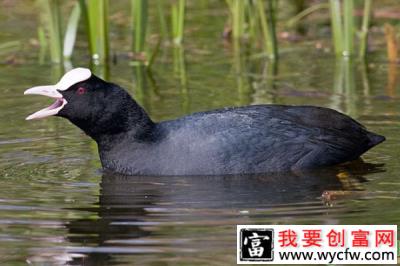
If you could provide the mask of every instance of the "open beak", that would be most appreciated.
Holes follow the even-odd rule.
[[[62,94],[58,92],[55,85],[50,85],[46,86],[40,86],[34,87],[29,89],[24,92],[25,95],[42,95],[50,97],[56,99],[56,100],[53,104],[48,107],[38,111],[30,115],[25,119],[28,120],[44,118],[50,116],[56,115],[67,103],[68,102],[64,99]]]

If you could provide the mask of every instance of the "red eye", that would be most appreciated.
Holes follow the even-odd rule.
[[[84,94],[85,92],[86,94],[86,89],[82,87],[79,87],[77,90],[77,94],[80,95]]]

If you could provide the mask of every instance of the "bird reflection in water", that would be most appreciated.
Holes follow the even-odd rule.
[[[153,259],[161,254],[188,253],[196,254],[202,250],[213,249],[213,245],[201,246],[196,239],[196,234],[185,228],[180,234],[178,228],[202,227],[201,239],[213,239],[214,227],[233,235],[228,237],[232,245],[224,248],[230,252],[235,240],[235,225],[261,220],[265,224],[278,223],[289,218],[296,218],[309,215],[323,215],[333,199],[345,195],[360,195],[356,191],[363,192],[362,183],[367,181],[367,174],[385,171],[381,165],[369,164],[360,161],[324,170],[285,174],[240,176],[168,177],[125,176],[103,173],[99,201],[91,207],[77,210],[94,212],[94,219],[81,219],[73,220],[66,224],[68,231],[68,240],[76,246],[69,252],[83,255],[74,257],[68,264],[75,265],[112,265],[122,258],[136,261],[142,255],[150,255]],[[307,207],[313,206],[312,213],[307,213]],[[328,194],[336,197],[326,198]],[[128,257],[136,254],[135,258]],[[225,229],[232,226],[232,230]]]

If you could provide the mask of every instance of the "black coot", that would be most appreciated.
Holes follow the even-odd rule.
[[[152,121],[143,109],[132,99],[128,93],[117,85],[102,80],[84,68],[77,68],[66,73],[56,85],[35,87],[27,90],[24,94],[38,94],[56,98],[56,102],[50,106],[31,115],[27,119],[41,118],[53,115],[64,117],[80,128],[97,142],[101,161],[104,168],[119,173],[131,175],[209,175],[242,174],[291,171],[334,165],[357,159],[362,154],[385,139],[384,137],[367,131],[361,124],[349,117],[336,111],[326,108],[310,106],[261,105],[229,108],[197,113],[174,120],[156,123]]]

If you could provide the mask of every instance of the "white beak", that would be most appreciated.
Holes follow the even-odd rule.
[[[67,103],[63,96],[59,91],[65,91],[73,85],[79,82],[89,79],[92,74],[90,70],[86,68],[75,68],[66,73],[60,80],[57,84],[53,85],[41,86],[34,87],[29,89],[24,92],[25,95],[35,94],[38,95],[42,95],[57,99],[52,105],[46,108],[36,112],[26,118],[26,120],[37,119],[46,117],[58,114],[58,113]]]
[[[27,89],[24,93],[24,95],[42,95],[47,96],[53,98],[61,98],[63,97],[62,94],[57,91],[54,85],[48,85],[46,86],[38,86]]]
[[[29,89],[24,92],[25,95],[42,95],[47,96],[53,98],[57,99],[56,100],[53,104],[48,107],[38,111],[30,115],[25,119],[28,120],[44,118],[49,116],[56,115],[67,103],[67,101],[63,98],[62,94],[57,91],[55,86],[53,85],[50,85],[46,86],[40,86],[34,87]]]

